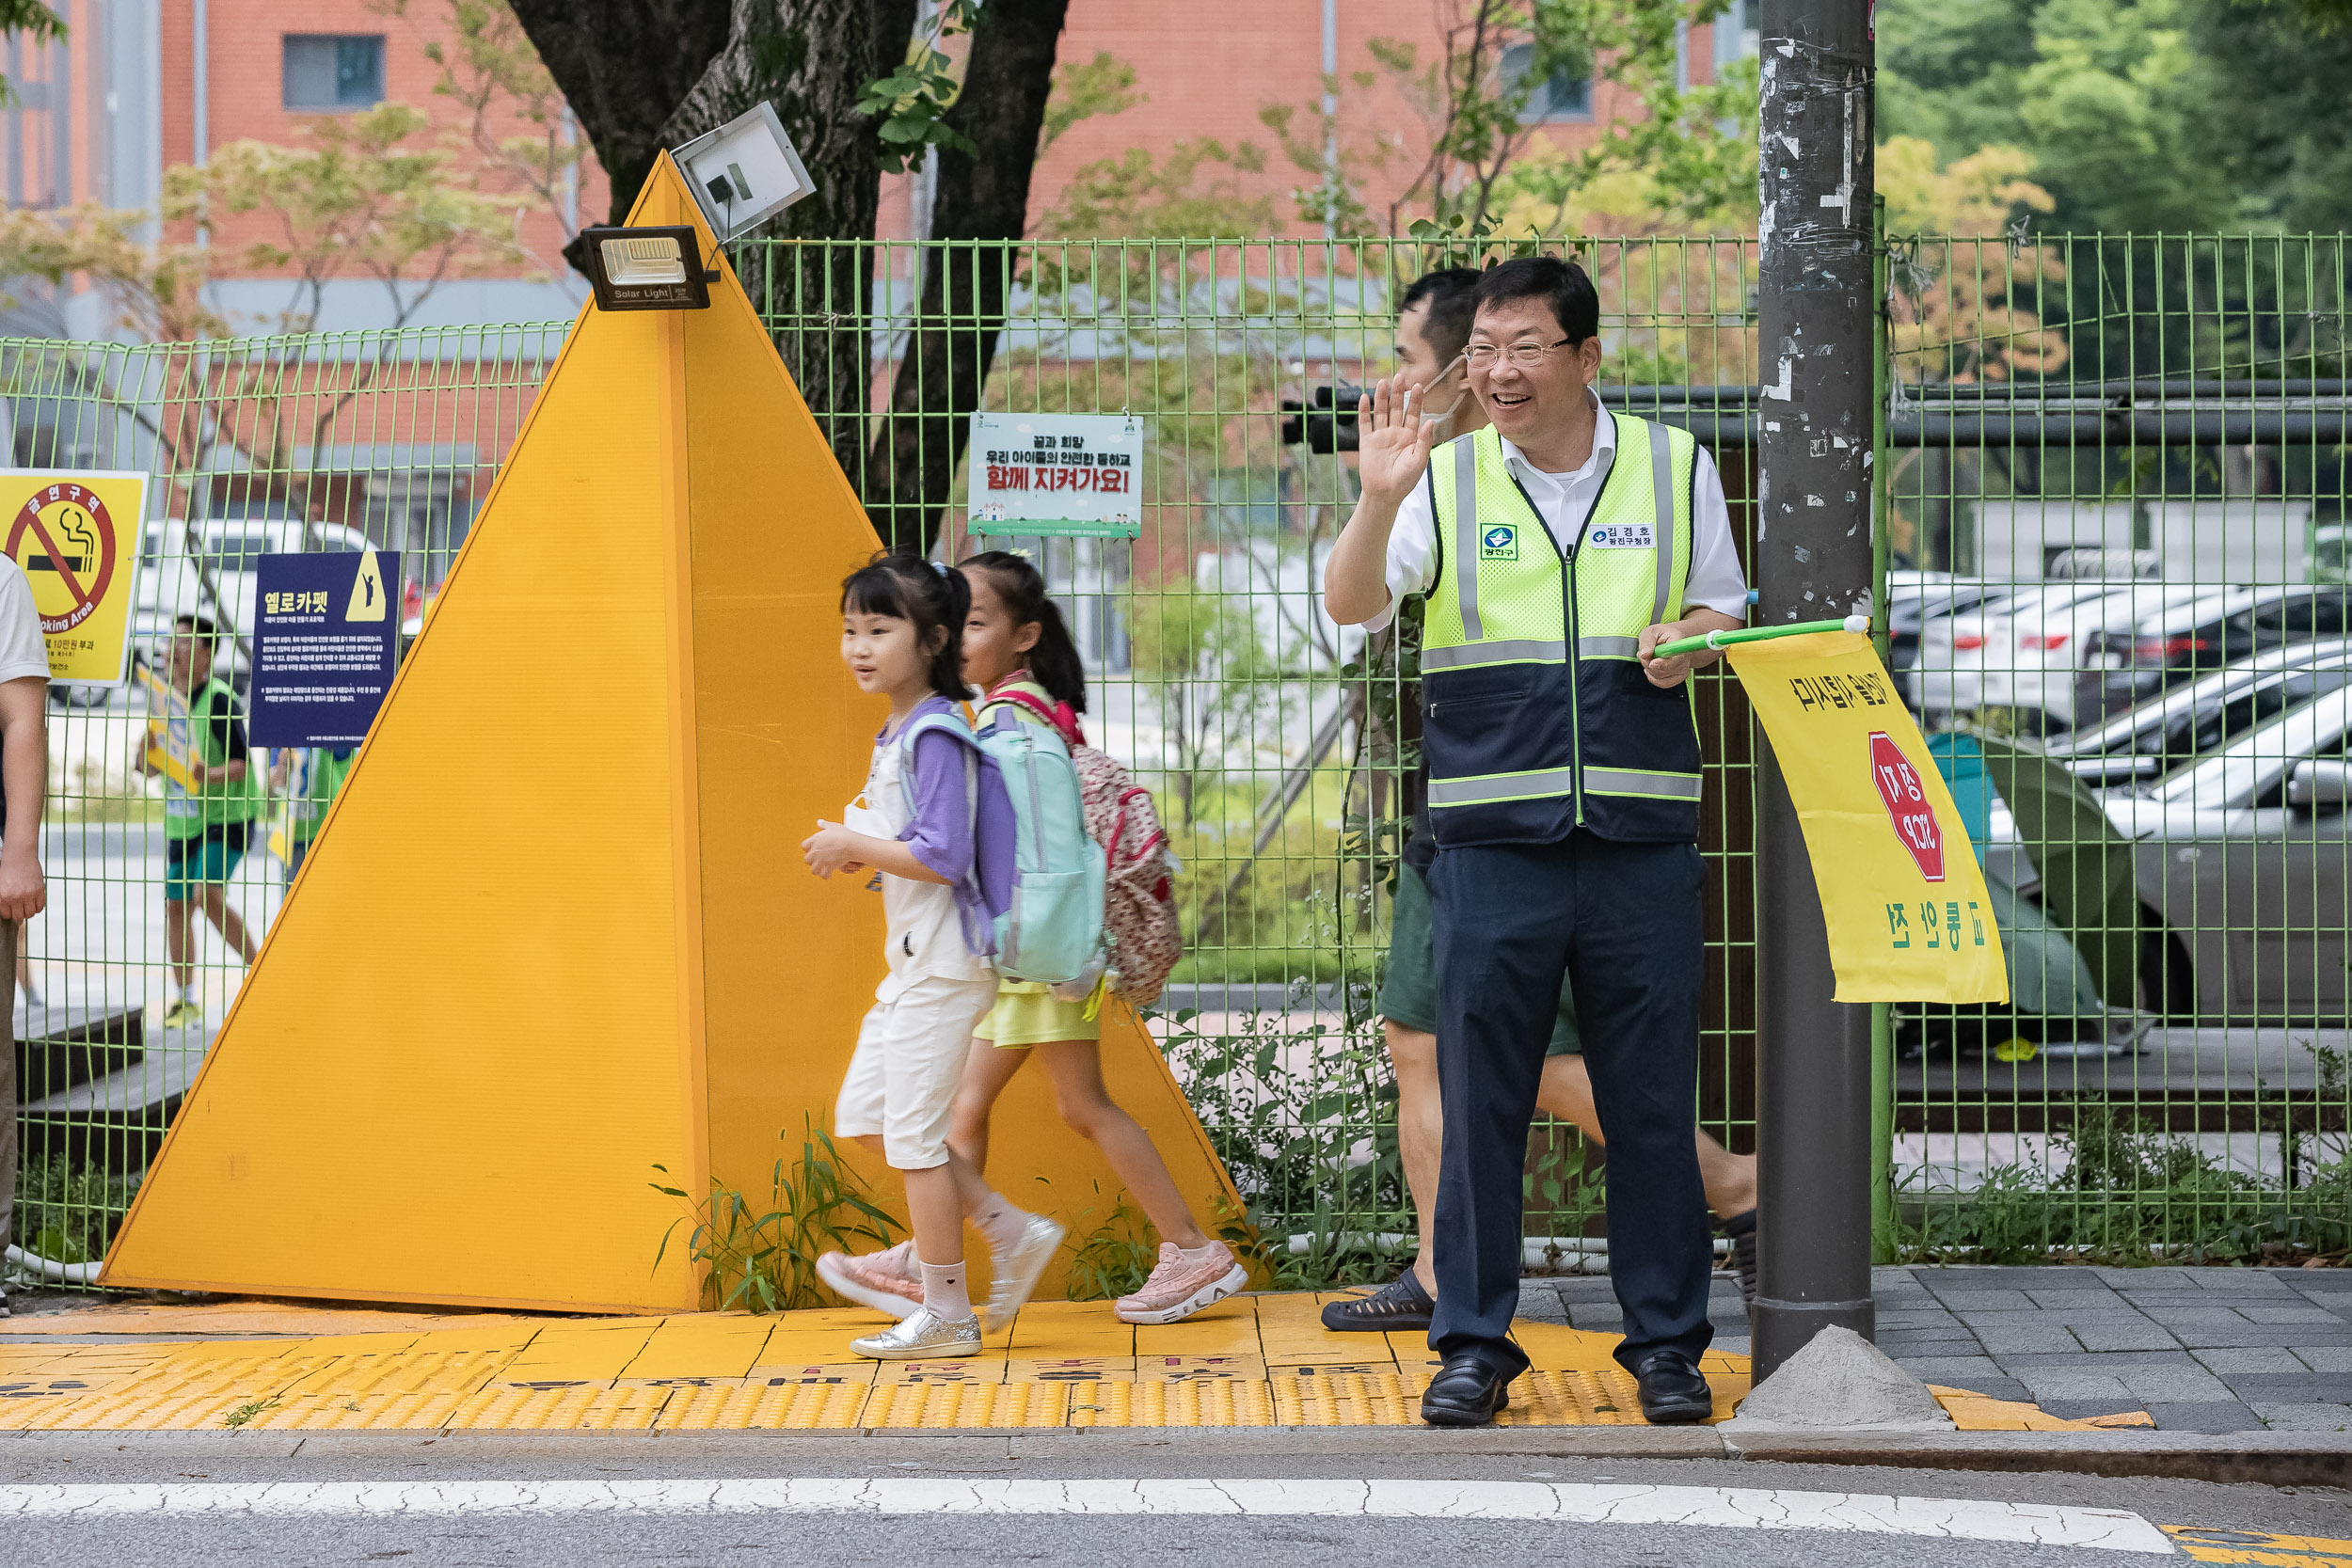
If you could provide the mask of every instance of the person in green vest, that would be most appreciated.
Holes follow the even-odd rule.
[[[283,863],[285,880],[291,886],[350,769],[357,747],[288,749],[279,752],[271,773],[272,789],[287,800]]]
[[[1742,624],[1747,601],[1719,475],[1688,432],[1606,409],[1594,388],[1602,359],[1597,293],[1581,267],[1538,256],[1497,264],[1480,279],[1465,363],[1487,426],[1438,445],[1415,392],[1380,385],[1359,406],[1361,499],[1326,562],[1326,610],[1337,623],[1385,626],[1405,595],[1422,592],[1422,749],[1435,853],[1430,868],[1442,1135],[1432,1259],[1438,1286],[1428,1341],[1443,1361],[1422,1398],[1423,1420],[1451,1427],[1490,1423],[1530,1361],[1511,1338],[1522,1257],[1522,1178],[1527,1139],[1564,977],[1573,990],[1594,1097],[1607,1145],[1611,1275],[1627,1325],[1614,1355],[1638,1383],[1642,1412],[1653,1423],[1706,1420],[1712,1402],[1698,1363],[1712,1338],[1707,1313],[1712,1241],[1694,1144],[1705,870],[1697,848],[1704,758],[1686,676],[1701,658],[1656,656],[1659,642]]]
[[[165,1028],[200,1027],[204,1014],[194,994],[194,915],[199,910],[248,967],[258,952],[238,912],[228,904],[225,886],[243,857],[267,798],[247,746],[242,712],[232,689],[212,673],[217,629],[207,617],[185,613],[177,619],[167,656],[168,694],[151,721],[150,744],[135,765],[139,772],[165,780],[167,866],[165,895],[167,949],[175,996],[161,1022]]]

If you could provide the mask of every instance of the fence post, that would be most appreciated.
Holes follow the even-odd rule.
[[[1890,357],[1889,267],[1884,221],[1885,198],[1872,195],[1872,459],[1869,472],[1872,530],[1872,640],[1882,662],[1889,662],[1891,650],[1887,577],[1891,541],[1891,477],[1889,473],[1888,404],[1893,370]],[[1869,1004],[1871,1078],[1871,1261],[1880,1265],[1896,1261],[1899,1220],[1892,1179],[1892,1146],[1894,1134],[1894,1046],[1891,1005],[1882,1002]]]
[[[1760,624],[1817,619],[1868,609],[1872,585],[1871,419],[1873,131],[1871,120],[1874,53],[1867,0],[1764,0],[1761,21],[1759,299],[1759,509],[1756,563]],[[1875,1332],[1870,1291],[1872,1084],[1869,1009],[1836,1004],[1820,906],[1795,807],[1765,746],[1758,848],[1758,982],[1759,1287],[1754,1313],[1754,1374],[1760,1382],[1826,1325]]]

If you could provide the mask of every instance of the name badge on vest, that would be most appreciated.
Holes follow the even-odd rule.
[[[1589,531],[1584,542],[1588,546],[1596,548],[1628,548],[1651,549],[1655,547],[1654,526],[1650,524],[1622,524],[1596,528]]]
[[[1485,529],[1480,537],[1480,556],[1482,560],[1515,561],[1518,559],[1516,525],[1495,525]]]

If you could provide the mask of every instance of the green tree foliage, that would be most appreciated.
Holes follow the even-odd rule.
[[[69,31],[62,18],[40,0],[0,0],[0,31],[24,43],[37,46],[64,39]],[[16,103],[16,96],[6,77],[0,77],[0,108]]]
[[[2052,198],[2043,226],[2054,230],[2173,230],[2270,226],[2334,230],[2351,223],[2352,137],[2342,113],[2343,82],[2352,66],[2352,32],[2331,30],[2294,7],[2216,0],[1886,0],[1879,7],[1880,135],[1930,143],[1945,165],[1999,147],[2023,150],[2028,177]]]

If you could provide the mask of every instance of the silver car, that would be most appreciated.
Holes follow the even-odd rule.
[[[2168,1014],[2273,1022],[2341,1022],[2352,998],[2347,974],[2352,849],[2345,807],[2352,795],[2352,686],[2343,686],[2287,711],[2140,791],[2111,793],[2102,804],[2118,830],[2136,844],[2135,879],[2141,897],[2169,928],[2163,1003]]]
[[[2153,782],[2163,775],[2221,747],[2284,710],[2352,683],[2352,639],[2337,638],[2269,649],[2136,705],[2119,716],[2051,740],[2046,750],[2063,766],[2092,787]]]

